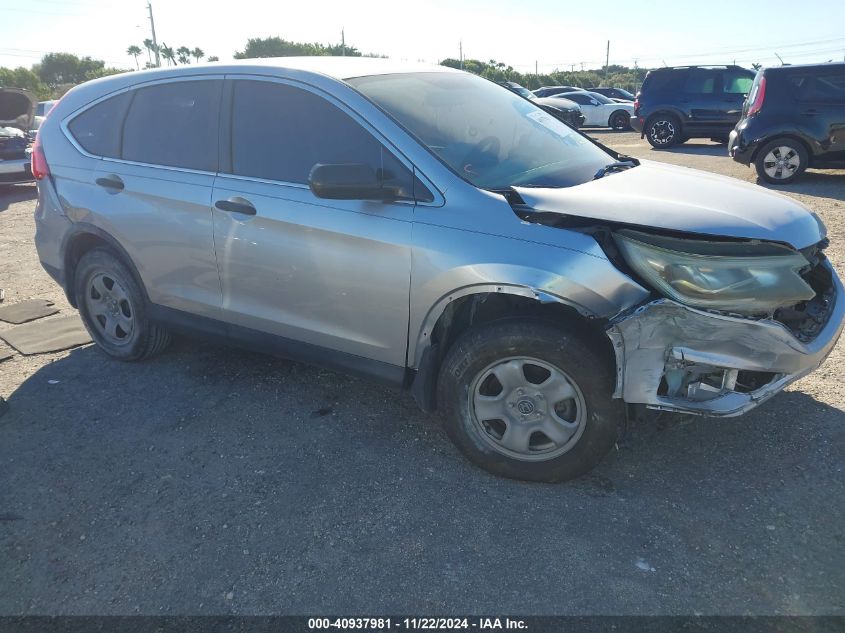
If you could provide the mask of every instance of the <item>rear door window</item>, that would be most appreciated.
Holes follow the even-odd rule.
[[[804,101],[824,103],[845,103],[845,70],[837,73],[809,73],[805,75],[795,75],[790,78],[791,84],[796,97],[800,101]]]
[[[714,94],[716,87],[716,72],[710,70],[698,69],[690,69],[684,85],[684,92],[688,94],[701,94],[705,95]]]
[[[68,127],[73,137],[82,147],[86,151],[93,155],[114,158],[120,158],[120,149],[121,129],[128,105],[131,100],[131,92],[126,92],[105,100],[87,109],[69,123]]]
[[[399,186],[403,198],[413,198],[414,177],[409,170],[371,134],[347,114],[325,99],[309,91],[285,84],[265,81],[237,80],[235,85],[232,109],[232,172],[237,175],[306,185],[314,164],[357,163],[371,166],[383,181]]]
[[[161,84],[139,89],[135,93],[124,127],[122,139],[122,158],[131,161],[156,165],[170,166],[205,171],[217,171],[219,117],[222,85],[222,80],[193,80]]]

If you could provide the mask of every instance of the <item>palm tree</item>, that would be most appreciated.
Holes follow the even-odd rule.
[[[178,61],[184,65],[190,63],[190,57],[192,53],[190,49],[184,46],[178,48],[176,52],[178,57]]]
[[[127,48],[126,54],[134,57],[136,64],[136,69],[140,69],[139,68],[138,56],[142,53],[142,49],[136,45],[132,45]]]
[[[160,52],[161,56],[165,58],[168,62],[168,66],[173,65],[177,65],[176,58],[174,51],[172,48],[163,43],[160,48]]]
[[[152,40],[148,38],[143,41],[143,45],[146,49],[148,54],[148,61],[151,65],[152,59],[151,55],[153,48],[153,44]]]
[[[205,55],[204,51],[200,48],[196,47],[191,51],[191,55],[195,58],[197,63],[201,62],[200,61]]]

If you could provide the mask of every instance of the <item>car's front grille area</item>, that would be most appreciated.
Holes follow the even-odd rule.
[[[825,264],[827,260],[823,253],[822,249],[827,246],[827,240],[802,252],[811,264],[810,270],[801,275],[817,294],[813,299],[776,311],[774,315],[774,319],[784,324],[801,342],[808,343],[816,338],[828,322],[836,300],[836,290],[831,269]]]

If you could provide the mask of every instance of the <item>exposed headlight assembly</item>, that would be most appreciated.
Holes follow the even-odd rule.
[[[680,303],[694,307],[749,314],[773,313],[776,309],[814,298],[815,292],[798,274],[810,264],[801,253],[782,245],[762,242],[728,242],[698,241],[658,236],[626,230],[615,233],[615,240],[628,264],[646,281],[664,295]]]

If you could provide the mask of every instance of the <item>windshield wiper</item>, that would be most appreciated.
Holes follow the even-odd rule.
[[[597,171],[592,179],[599,179],[610,173],[614,173],[635,167],[640,163],[632,159],[629,160],[617,161],[604,166]]]

